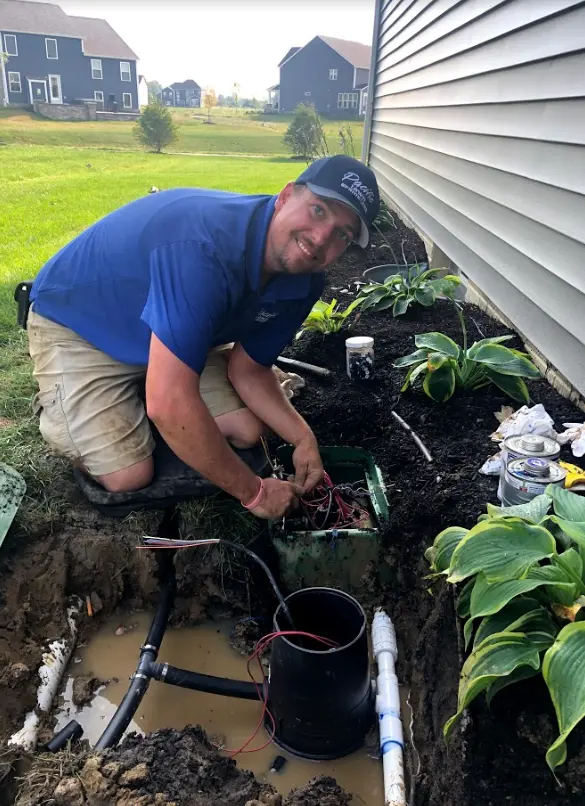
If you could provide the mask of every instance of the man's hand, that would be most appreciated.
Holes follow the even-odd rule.
[[[324,470],[319,451],[317,441],[312,433],[302,439],[297,445],[292,458],[295,469],[295,475],[294,482],[302,491],[302,496],[310,492],[322,481],[324,474]]]
[[[259,504],[250,511],[256,516],[260,518],[274,520],[279,519],[288,514],[298,506],[298,500],[302,493],[302,489],[293,483],[272,478],[265,478],[262,483],[263,491]]]

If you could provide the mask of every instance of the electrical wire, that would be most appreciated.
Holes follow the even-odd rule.
[[[325,645],[329,649],[334,649],[340,645],[335,641],[303,631],[293,630],[289,631],[279,631],[271,633],[261,638],[257,643],[253,652],[247,660],[247,671],[255,686],[262,705],[261,716],[254,732],[238,750],[225,750],[232,759],[241,754],[258,752],[264,749],[273,742],[276,731],[276,723],[274,717],[268,708],[268,689],[266,678],[261,660],[261,655],[276,638],[292,636],[306,638]],[[267,741],[258,748],[248,749],[251,742],[255,739],[265,722],[266,715],[269,719],[272,727],[271,733]],[[251,665],[256,659],[263,680],[259,683],[254,677],[251,670]]]
[[[355,485],[360,483],[334,485],[329,475],[325,471],[323,482],[316,487],[311,498],[301,498],[301,505],[307,519],[313,528],[317,530],[349,528],[355,527],[361,522],[370,517],[368,512],[360,503],[357,498],[371,495],[369,491],[363,488],[355,489]],[[324,518],[320,517],[320,513],[325,513]]]
[[[264,561],[254,552],[245,546],[220,538],[211,538],[195,540],[172,539],[168,538],[148,536],[146,534],[143,538],[143,544],[135,547],[138,549],[144,550],[159,549],[184,549],[201,547],[201,546],[222,544],[248,555],[260,566],[265,573],[278,600],[291,626],[294,628],[294,622],[288,606],[280,590],[272,573]]]

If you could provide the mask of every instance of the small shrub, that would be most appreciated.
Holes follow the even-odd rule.
[[[382,230],[386,230],[392,228],[396,229],[396,225],[394,217],[391,212],[386,203],[383,199],[380,199],[380,206],[379,211],[373,222],[373,227],[381,233]]]
[[[473,647],[461,670],[457,711],[444,726],[445,737],[449,739],[464,710],[484,691],[489,703],[496,694],[506,687],[542,673],[556,711],[560,735],[547,750],[546,761],[552,771],[566,760],[566,740],[571,731],[585,716],[585,500],[575,493],[550,485],[543,494],[524,505],[504,508],[488,505],[487,512],[472,529],[449,527],[440,533],[425,554],[434,576],[445,576],[450,584],[464,583],[457,600],[457,614],[465,620],[464,635],[466,648]],[[554,515],[548,514],[552,504]]]
[[[342,153],[348,156],[356,158],[355,147],[353,135],[353,131],[350,124],[345,124],[339,131],[339,143]]]
[[[178,128],[173,120],[172,115],[168,109],[160,104],[150,102],[143,110],[134,127],[134,135],[141,144],[157,153],[161,153],[169,145],[176,141],[178,137]]]
[[[393,316],[403,315],[414,302],[429,308],[435,303],[437,296],[444,296],[452,299],[461,280],[457,275],[447,275],[440,278],[436,276],[444,269],[429,269],[422,272],[418,271],[418,265],[410,267],[406,276],[399,273],[387,277],[383,283],[375,283],[365,286],[361,290],[358,298],[363,302],[361,310],[381,311],[392,307]]]
[[[352,312],[360,305],[361,301],[356,299],[343,311],[337,310],[337,300],[333,299],[330,303],[320,300],[316,302],[308,316],[304,322],[302,328],[297,334],[296,338],[298,338],[307,330],[311,330],[319,332],[323,334],[332,334],[340,331],[345,324],[347,319]]]
[[[328,156],[329,152],[327,142],[318,113],[313,105],[300,104],[296,109],[282,141],[295,157],[303,158],[308,162],[320,157]]]

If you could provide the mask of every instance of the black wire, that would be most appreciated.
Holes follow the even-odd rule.
[[[293,629],[295,628],[291,613],[280,591],[273,575],[264,561],[254,552],[250,549],[240,544],[229,541],[219,537],[219,543],[223,544],[241,552],[245,553],[254,559],[259,566],[263,569],[268,578],[270,583],[281,606]]]

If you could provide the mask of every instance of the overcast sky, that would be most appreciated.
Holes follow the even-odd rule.
[[[303,45],[316,35],[321,34],[371,44],[375,0],[157,0],[54,0],[69,14],[105,18],[140,57],[139,70],[149,79],[158,79],[163,85],[192,78],[204,88],[213,86],[217,93],[230,94],[235,81],[240,84],[240,97],[266,97],[266,88],[278,82],[279,77],[277,65],[290,47]]]

